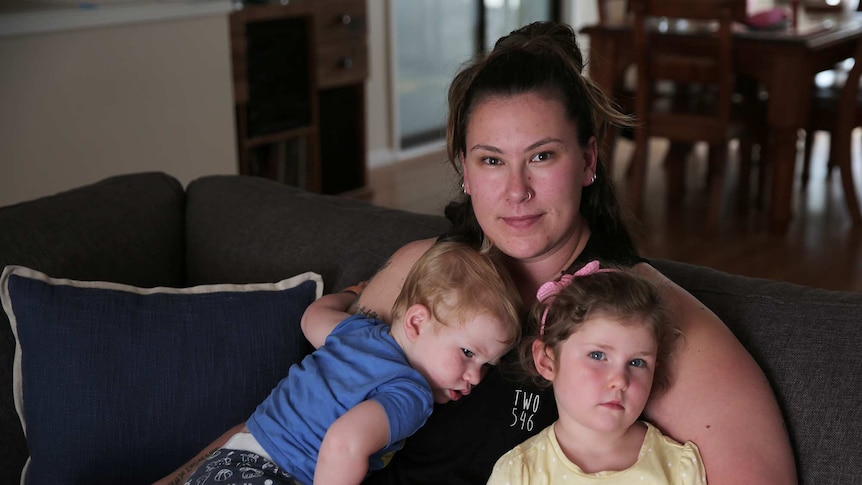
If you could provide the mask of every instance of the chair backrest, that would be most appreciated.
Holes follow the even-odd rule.
[[[862,78],[862,38],[857,43],[856,49],[854,55],[854,63],[848,74],[839,96],[839,113],[836,119],[837,124],[844,123],[849,126],[851,131],[857,124],[859,100],[860,82]],[[862,9],[862,1],[860,1],[860,9]]]
[[[630,7],[634,15],[634,49],[638,75],[637,116],[641,123],[648,123],[654,135],[663,136],[661,132],[670,131],[677,139],[690,141],[718,139],[725,136],[719,128],[728,126],[730,122],[734,84],[734,73],[732,59],[732,22],[745,17],[746,0],[630,0]],[[671,81],[678,87],[698,85],[715,98],[710,104],[711,110],[686,109],[684,113],[678,113],[679,103],[672,111],[654,112],[653,107],[657,83]],[[686,21],[683,27],[679,27],[682,20]]]
[[[859,102],[860,80],[862,76],[862,40],[858,40],[854,57],[854,64],[840,93],[838,101],[838,108],[831,140],[830,156],[841,172],[842,184],[848,209],[856,226],[862,224],[862,217],[855,187],[852,159],[852,132],[858,124],[860,115]]]

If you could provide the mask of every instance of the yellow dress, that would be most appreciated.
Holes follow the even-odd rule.
[[[698,448],[691,442],[681,444],[661,434],[659,430],[647,422],[648,427],[637,462],[628,469],[617,471],[604,471],[596,473],[586,473],[564,456],[556,437],[553,424],[533,437],[520,444],[505,454],[497,461],[487,485],[498,485],[600,484],[604,485],[629,484],[657,485],[661,484],[682,485],[706,485],[706,474]]]

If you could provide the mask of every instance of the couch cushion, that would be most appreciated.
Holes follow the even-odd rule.
[[[185,201],[183,188],[176,179],[160,172],[119,176],[52,196],[0,208],[0,268],[10,265],[24,265],[60,277],[113,281],[142,286],[183,286],[184,213]],[[0,473],[18,475],[27,457],[27,450],[12,400],[12,363],[14,351],[14,340],[5,314],[0,311],[0,430]]]
[[[273,284],[199,286],[182,289],[162,287],[147,289],[118,284],[50,278],[26,267],[7,266],[0,281],[0,297],[17,339],[14,382],[15,404],[20,414],[31,455],[27,469],[28,483],[75,484],[149,483],[173,471],[227,429],[244,420],[309,349],[298,324],[304,309],[323,292],[319,275],[308,273]]]
[[[856,483],[862,475],[862,455],[858,447],[862,433],[862,408],[858,403],[862,390],[862,329],[862,294],[830,291],[768,280],[731,275],[706,268],[676,262],[656,260],[651,262],[659,270],[695,296],[722,319],[761,366],[770,382],[782,409],[796,454],[800,483],[809,484],[834,483]]]
[[[445,218],[382,208],[358,200],[310,193],[263,178],[236,176],[211,176],[192,181],[187,190],[187,275],[190,284],[229,282],[273,281],[298,272],[312,271],[322,275],[328,293],[370,277],[397,248],[412,240],[438,236],[446,231],[448,224]]]

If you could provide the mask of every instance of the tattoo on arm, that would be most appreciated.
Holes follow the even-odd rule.
[[[194,472],[200,464],[216,451],[220,449],[220,447],[214,447],[196,459],[193,460],[182,467],[168,484],[171,485],[177,485],[182,484],[186,476]]]
[[[359,304],[359,301],[362,295],[358,295],[354,301],[348,308],[348,313],[355,314],[360,314],[368,318],[373,319],[379,319],[378,313],[370,309]],[[391,257],[384,262],[384,263],[375,273],[375,274],[371,279],[391,264]]]
[[[378,313],[368,308],[361,305],[356,305],[356,313],[360,314],[370,319],[379,319]]]

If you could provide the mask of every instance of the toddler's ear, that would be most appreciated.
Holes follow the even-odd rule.
[[[539,339],[535,339],[532,344],[532,352],[534,363],[539,374],[547,380],[549,381],[553,381],[556,371],[555,372],[554,351]]]
[[[414,340],[424,331],[428,331],[432,322],[430,311],[424,305],[418,304],[413,304],[405,311],[404,320],[405,334],[410,341]]]

